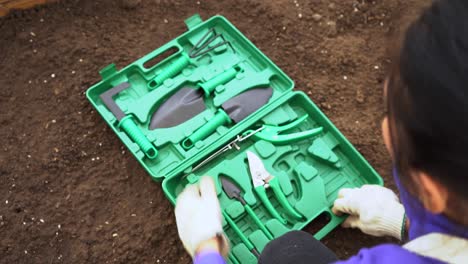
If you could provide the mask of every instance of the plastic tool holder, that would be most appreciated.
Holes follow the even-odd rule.
[[[324,215],[328,221],[318,228],[314,235],[317,239],[321,239],[341,223],[345,218],[332,214],[331,208],[340,188],[360,186],[364,184],[383,184],[382,179],[368,163],[309,98],[304,92],[294,91],[294,82],[223,16],[215,16],[205,21],[196,15],[186,20],[188,31],[120,70],[111,65],[101,71],[102,80],[87,90],[87,97],[102,117],[154,180],[162,183],[162,187],[168,199],[173,203],[186,185],[196,183],[202,175],[207,175],[214,178],[224,218],[224,229],[232,245],[228,263],[257,263],[256,252],[261,252],[269,241],[289,231],[302,229]],[[152,116],[160,106],[180,89],[186,88],[201,89],[206,109],[201,112],[196,112],[187,120],[174,126],[150,130],[148,127]],[[250,90],[269,87],[273,90],[262,106],[250,108],[245,106],[246,102],[240,102],[238,111],[250,111],[241,120],[221,122],[207,137],[196,139],[189,148],[182,146],[182,142],[209,123],[229,100]],[[131,116],[136,127],[156,149],[158,154],[155,158],[149,158],[140,145],[119,126],[119,121],[100,99],[101,94],[125,82],[131,86],[114,96],[114,101],[126,116]],[[265,191],[266,197],[273,208],[268,208],[254,189],[247,156],[247,150],[260,158],[267,172],[275,178],[276,192],[266,185]],[[209,32],[216,32],[219,36],[203,47],[208,51],[197,50],[198,56],[187,56],[193,48]],[[227,194],[221,179],[233,183],[242,199]],[[170,49],[178,51],[147,69],[145,63],[160,56]],[[259,135],[234,140],[249,131],[257,131]],[[279,201],[276,191],[282,192],[288,201]],[[191,110],[188,105],[184,105],[184,113]],[[231,117],[236,106],[231,102]],[[209,161],[202,166],[197,166],[209,157]],[[287,212],[292,208],[297,216]]]

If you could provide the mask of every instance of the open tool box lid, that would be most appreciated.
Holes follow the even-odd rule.
[[[196,15],[186,20],[188,31],[180,36],[119,71],[112,64],[101,71],[103,80],[87,90],[87,97],[104,119],[148,172],[154,180],[162,181],[163,191],[172,203],[187,184],[195,183],[203,175],[212,176],[215,181],[224,219],[223,227],[232,245],[229,263],[256,263],[256,256],[270,240],[292,230],[302,229],[323,214],[327,221],[314,235],[319,240],[341,223],[344,218],[333,215],[330,209],[340,188],[383,183],[381,178],[320,110],[304,93],[293,91],[294,82],[259,50],[228,21],[224,17],[216,16],[204,22]],[[259,160],[270,179],[278,179],[264,186],[254,186],[251,160],[248,155],[254,156]],[[196,114],[174,124],[158,127],[162,123],[170,124],[187,113],[174,108],[173,100],[180,91],[184,93],[190,107]],[[199,164],[240,136],[251,135],[248,139],[232,145],[219,155],[197,169]],[[251,104],[258,106],[243,112],[242,105]],[[202,137],[194,136],[201,130],[209,131]],[[213,129],[206,129],[207,124],[217,123]],[[169,49],[174,53],[161,60]],[[154,118],[160,113],[171,118]],[[147,65],[155,59],[160,61],[153,66]],[[230,104],[238,95],[242,99]],[[202,46],[209,51],[193,49]]]

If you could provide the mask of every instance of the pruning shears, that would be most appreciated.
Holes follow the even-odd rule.
[[[266,190],[268,187],[272,189],[280,205],[284,208],[286,213],[292,217],[299,220],[302,219],[302,215],[297,212],[289,203],[279,184],[278,178],[273,176],[266,170],[264,165],[260,158],[251,151],[247,151],[247,155],[249,167],[253,183],[254,189],[256,193],[269,212],[274,218],[278,219],[281,223],[286,224],[286,219],[282,217],[274,207],[268,197]]]
[[[257,140],[264,140],[279,145],[284,144],[288,144],[297,141],[303,140],[314,136],[320,134],[324,129],[320,127],[309,130],[288,134],[280,135],[281,132],[289,130],[296,127],[308,118],[307,114],[288,124],[279,126],[273,125],[262,125],[263,129],[257,133],[256,133],[251,137]],[[247,130],[244,134],[251,134],[254,130]]]

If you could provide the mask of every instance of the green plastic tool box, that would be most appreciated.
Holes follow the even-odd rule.
[[[196,183],[201,175],[212,176],[217,186],[218,197],[225,217],[224,228],[232,247],[228,262],[233,263],[256,263],[256,257],[252,252],[253,246],[259,253],[270,240],[292,230],[298,230],[305,227],[320,215],[326,215],[328,221],[313,235],[319,240],[342,222],[344,218],[336,216],[330,210],[340,188],[360,186],[364,184],[383,184],[382,179],[321,111],[303,92],[293,90],[294,82],[258,49],[223,16],[215,16],[204,22],[197,14],[186,20],[188,31],[119,71],[112,63],[101,71],[102,80],[87,90],[87,96],[94,107],[155,181],[161,181],[164,192],[172,203],[187,184]],[[267,103],[238,122],[225,122],[190,144],[186,144],[189,137],[219,116],[218,113],[225,102],[236,96],[253,89],[267,89],[272,88],[272,94]],[[201,91],[205,108],[179,124],[169,127],[149,129],[152,115],[183,86]],[[276,210],[286,221],[281,221],[271,215],[254,191],[246,155],[247,150],[261,158],[268,172],[277,177],[282,191],[290,204],[302,217],[296,218],[287,214],[272,191],[267,191],[268,197]],[[235,145],[192,173],[194,167],[240,135],[267,125],[283,126],[301,118],[305,118],[299,125],[281,133],[286,135],[318,128],[324,128],[320,133],[302,140],[277,142],[253,136]],[[240,202],[227,196],[219,180],[221,176],[229,179],[241,188],[244,199],[269,232],[269,237]],[[118,93],[108,95],[120,112],[120,117],[104,101],[102,95],[115,87],[121,87]]]

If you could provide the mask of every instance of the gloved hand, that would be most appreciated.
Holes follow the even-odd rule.
[[[339,191],[338,196],[334,203],[332,210],[334,213],[339,215],[345,213],[350,215],[341,226],[345,227],[358,228],[364,233],[375,236],[392,236],[400,240],[404,232],[405,224],[405,211],[403,206],[394,192],[387,188],[376,185],[365,185],[359,188],[344,188]]]
[[[198,185],[188,185],[178,197],[176,203],[175,213],[179,236],[186,250],[193,257],[203,242],[217,238],[220,252],[225,257],[229,251],[229,245],[222,229],[222,217],[219,203],[216,192],[216,188],[212,179],[206,176],[201,178]]]

